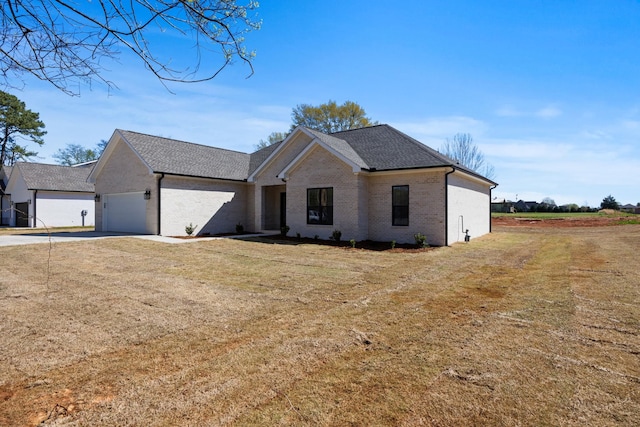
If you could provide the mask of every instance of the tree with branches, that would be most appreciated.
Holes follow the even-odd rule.
[[[609,195],[603,199],[600,205],[601,209],[608,209],[619,210],[620,205],[612,195]]]
[[[103,140],[94,148],[85,148],[84,146],[77,144],[68,144],[64,149],[60,149],[54,154],[52,156],[59,164],[69,166],[75,165],[92,161],[98,159],[106,146],[107,140]]]
[[[378,124],[367,117],[364,109],[357,103],[350,101],[345,101],[342,105],[338,105],[335,101],[330,100],[329,102],[315,106],[304,104],[297,105],[292,112],[292,123],[290,132],[298,126],[304,126],[328,134],[340,131],[365,127]]]
[[[493,166],[486,162],[484,155],[473,141],[472,135],[465,133],[457,133],[452,140],[447,138],[445,144],[441,147],[440,152],[449,157],[458,163],[472,170],[481,174],[487,178],[491,179],[495,176],[495,171]]]
[[[26,140],[37,144],[41,146],[44,142],[43,137],[46,133],[44,129],[45,125],[39,118],[39,114],[27,109],[24,102],[20,101],[17,97],[0,90],[0,166],[5,165],[13,165],[16,161],[27,160],[31,157],[37,156],[37,152],[31,151],[25,146],[19,144],[19,140]]]
[[[307,104],[300,104],[292,109],[292,124],[288,132],[273,132],[268,136],[267,140],[261,139],[255,147],[258,150],[283,140],[298,126],[302,126],[328,134],[341,131],[366,127],[378,124],[367,117],[364,109],[357,103],[350,101],[345,101],[342,105],[338,105],[335,101],[330,100],[326,103],[315,106]]]
[[[255,12],[259,2],[252,0],[243,6],[235,0],[108,0],[81,1],[69,0],[4,0],[0,5],[0,75],[7,87],[16,87],[14,80],[30,74],[41,80],[46,81],[68,94],[78,95],[77,83],[99,81],[111,88],[117,86],[104,76],[103,59],[118,59],[122,50],[132,52],[147,69],[161,81],[198,82],[212,79],[237,58],[250,67],[250,76],[253,72],[252,60],[255,53],[247,50],[244,44],[246,34],[261,27]],[[184,62],[179,59],[186,54]]]
[[[285,139],[288,134],[281,132],[273,131],[267,138],[267,140],[261,139],[258,144],[257,143],[254,149],[259,150],[266,147],[281,141]]]

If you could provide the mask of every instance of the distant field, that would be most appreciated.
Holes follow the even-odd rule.
[[[510,217],[541,219],[568,218],[573,218],[577,219],[582,218],[594,218],[600,217],[605,218],[613,216],[624,217],[638,217],[639,215],[616,211],[615,213],[611,214],[595,212],[576,213],[548,212],[528,212],[506,213],[492,213],[491,216],[495,218]]]
[[[640,426],[640,270],[637,262],[640,249],[640,224],[555,228],[533,224],[525,226],[496,226],[492,234],[448,247],[419,252],[376,251],[258,239],[201,241],[179,246],[128,238],[0,248],[0,426],[230,426]],[[523,223],[564,223],[544,220]]]

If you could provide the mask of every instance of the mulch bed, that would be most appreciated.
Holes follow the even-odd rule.
[[[400,252],[425,252],[434,249],[433,247],[418,248],[415,244],[406,244],[396,243],[393,249],[391,247],[391,242],[380,242],[367,240],[357,242],[354,248],[349,241],[339,241],[309,238],[277,235],[262,236],[261,239],[267,239],[277,243],[279,242],[289,244],[310,244],[331,246],[344,248],[346,250],[364,250],[379,251]]]

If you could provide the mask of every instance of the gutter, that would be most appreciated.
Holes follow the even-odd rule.
[[[491,187],[490,186],[489,199],[489,233],[493,232],[492,231],[491,211],[491,204],[492,196],[491,198],[492,192],[492,190],[496,188],[499,185],[497,184],[496,184]]]
[[[161,235],[161,182],[165,175],[166,174],[162,173],[158,179],[157,188],[157,235]]]
[[[445,174],[445,216],[444,220],[445,238],[445,246],[449,246],[448,231],[448,176],[456,171],[456,167],[450,166],[452,170],[446,173]]]

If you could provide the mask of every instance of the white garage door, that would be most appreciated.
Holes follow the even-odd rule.
[[[147,200],[144,199],[144,192],[133,192],[131,193],[109,194],[104,196],[103,214],[104,218],[103,223],[103,227],[104,231],[109,231],[139,233],[143,234],[148,233],[146,221],[146,210]]]

